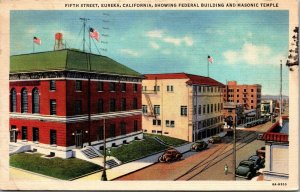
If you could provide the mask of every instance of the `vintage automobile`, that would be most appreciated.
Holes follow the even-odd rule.
[[[265,159],[261,157],[256,155],[251,155],[253,156],[250,156],[248,160],[254,162],[254,167],[256,170],[260,170],[259,169],[264,167]]]
[[[222,140],[223,139],[219,136],[212,136],[208,141],[208,142],[213,144],[216,143],[220,143]]]
[[[239,165],[236,169],[236,176],[239,177],[245,178],[250,180],[252,177],[256,175],[256,171],[255,166],[253,161],[246,160],[242,160],[244,161],[241,161]]]
[[[196,141],[193,145],[192,143],[191,150],[192,151],[201,151],[207,148],[208,146],[208,144],[204,141]]]
[[[180,160],[182,156],[182,154],[175,149],[173,148],[171,148],[167,150],[158,158],[159,163],[160,162],[172,162]]]

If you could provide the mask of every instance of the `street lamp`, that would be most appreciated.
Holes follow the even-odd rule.
[[[104,144],[103,149],[104,147],[103,151],[104,149],[104,158],[103,161],[104,159],[103,173],[102,171],[101,181],[107,181],[106,168],[106,143],[105,128],[105,119],[103,119],[103,135],[104,139],[103,137]]]

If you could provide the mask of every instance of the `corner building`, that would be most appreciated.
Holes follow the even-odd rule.
[[[223,123],[222,111],[223,107],[223,84],[211,78],[184,73],[169,73],[165,74],[146,74],[145,78],[142,82],[143,87],[142,88],[142,100],[143,118],[142,116],[143,131],[146,133],[160,134],[188,141],[194,141],[214,135],[222,131]]]
[[[103,146],[104,134],[107,142],[107,147],[119,145],[123,143],[127,143],[133,140],[142,138],[141,117],[141,84],[142,76],[137,72],[105,56],[96,55],[69,49],[64,50],[53,51],[11,56],[10,71],[10,142],[26,146],[41,153],[48,154],[50,153],[63,158],[68,158],[76,155],[73,150],[82,148],[91,145],[98,149]]]

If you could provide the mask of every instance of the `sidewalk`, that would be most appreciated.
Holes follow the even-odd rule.
[[[160,153],[150,156],[131,162],[113,168],[106,171],[108,180],[113,180],[124,175],[129,174],[133,172],[144,168],[154,164],[158,162],[158,158],[164,153],[160,151]],[[99,173],[92,174],[85,177],[80,178],[74,181],[85,180],[100,180],[102,173],[103,172],[97,172]],[[192,144],[193,143],[189,143],[178,147],[175,148],[181,153],[185,153],[189,151]],[[219,136],[223,137],[226,133],[222,133],[218,134]],[[209,138],[202,139],[207,142]]]

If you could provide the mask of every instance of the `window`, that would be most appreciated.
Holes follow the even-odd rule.
[[[98,129],[98,140],[103,140],[104,138],[104,127],[102,126],[101,125]]]
[[[209,113],[209,104],[207,104],[207,113]]]
[[[181,106],[181,113],[180,111],[181,116],[187,116],[187,106]]]
[[[161,125],[161,120],[157,120],[157,125],[161,126],[159,125]]]
[[[98,99],[98,111],[97,109],[98,113],[103,113],[104,111],[104,104],[103,99]]]
[[[109,137],[115,137],[115,124],[110,124],[109,135]]]
[[[170,121],[168,120],[166,120],[166,127],[169,127],[170,125]]]
[[[137,132],[138,130],[138,121],[136,120],[134,120],[134,132]]]
[[[133,91],[136,92],[138,91],[138,84],[133,84]]]
[[[237,100],[237,103],[239,103],[239,100]]]
[[[115,82],[111,82],[109,83],[110,89],[110,91],[116,91],[116,83]]]
[[[251,100],[251,103],[253,103],[253,100]]]
[[[170,120],[172,121],[170,121],[170,126],[173,127],[175,127],[175,121]]]
[[[78,115],[82,113],[82,104],[81,100],[75,100],[75,110],[74,111],[75,115]]]
[[[197,106],[195,104],[193,107],[193,114],[196,115],[197,110]]]
[[[154,105],[154,114],[156,115],[160,115],[160,105]]]
[[[251,93],[252,92],[255,90],[251,89]]]
[[[97,90],[99,91],[103,91],[104,89],[104,83],[100,81],[98,81],[98,85]]]
[[[10,112],[16,112],[17,108],[17,94],[15,89],[12,89],[10,95]]]
[[[147,109],[147,105],[142,105],[142,110],[143,114],[147,114],[148,113]]]
[[[24,127],[23,125],[22,130],[22,140],[27,140],[27,127]]]
[[[207,113],[206,112],[206,105],[203,105],[203,114]]]
[[[246,92],[246,89],[244,89],[244,92]]]
[[[122,98],[121,101],[121,111],[125,111],[126,109],[126,98]]]
[[[173,86],[172,85],[168,85],[167,88],[168,93],[169,92],[173,92]]]
[[[135,109],[139,108],[138,107],[138,105],[137,102],[138,104],[137,98],[133,98],[132,108]]]
[[[160,86],[154,86],[154,91],[160,91]]]
[[[120,125],[121,135],[126,135],[126,123],[125,122],[121,122]]]
[[[250,96],[253,97],[253,95]]]
[[[218,113],[220,110],[220,103],[218,103]]]
[[[237,97],[239,97],[239,94],[237,94]]]
[[[56,89],[56,81],[54,80],[50,80],[50,91],[55,91]]]
[[[153,125],[156,125],[157,124],[155,119],[153,119]]]
[[[221,103],[221,110],[223,110],[223,103]]]
[[[211,104],[211,114],[213,111],[213,104]]]
[[[110,112],[112,112],[116,111],[115,100],[116,99],[110,99]]]
[[[126,83],[121,83],[120,86],[122,92],[126,92]]]
[[[202,91],[202,87],[200,85],[198,88],[198,92],[201,93]]]
[[[145,91],[147,91],[147,86],[142,86],[142,90]]]
[[[157,125],[160,126],[161,124],[161,120],[159,120],[153,119],[153,125]]]
[[[21,92],[21,113],[27,113],[28,111],[28,93],[26,88],[23,88]]]
[[[238,92],[239,92],[239,89],[235,90]]]
[[[56,100],[52,99],[50,101],[50,115],[56,115]]]
[[[76,80],[75,85],[75,90],[78,91],[82,91],[82,81],[78,80]]]
[[[199,121],[198,124],[198,129],[201,129],[202,127],[202,121]]]
[[[217,112],[217,104],[214,104],[214,111]]]
[[[39,140],[39,129],[37,128],[33,128],[32,132],[33,136],[32,135],[33,141],[34,142],[38,142]]]
[[[56,130],[50,130],[50,145],[56,145],[57,143],[57,141]]]
[[[34,88],[32,92],[32,113],[39,113],[40,111],[40,105],[39,92],[37,88]]]
[[[199,105],[198,108],[198,114],[201,115],[201,105]]]

